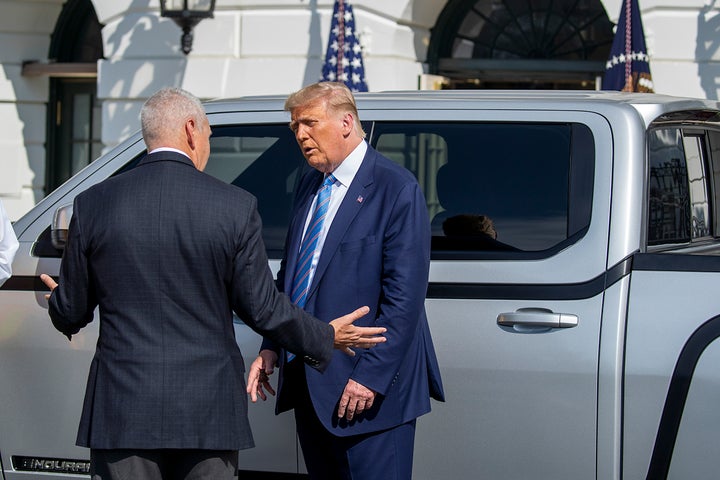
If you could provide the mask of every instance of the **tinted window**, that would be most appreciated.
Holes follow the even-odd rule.
[[[688,171],[688,180],[691,203],[691,220],[692,228],[691,232],[692,238],[701,238],[710,235],[710,208],[709,203],[708,180],[706,176],[704,146],[705,138],[704,134],[685,133],[683,139],[683,145],[685,152]]]
[[[371,142],[378,150],[415,174],[425,193],[433,232],[433,253],[435,258],[466,256],[489,252],[512,255],[539,252],[550,254],[584,232],[590,221],[594,159],[594,142],[588,127],[575,124],[503,123],[376,123],[373,128]]]
[[[654,245],[673,242],[686,242],[690,240],[690,227],[689,196],[687,174],[680,130],[674,127],[673,129],[659,129],[650,132],[648,141],[649,159],[649,210],[648,245]]]
[[[253,194],[258,199],[258,208],[263,224],[263,238],[269,258],[282,258],[286,233],[289,222],[295,187],[303,170],[308,168],[292,132],[285,123],[276,125],[213,126],[210,157],[205,172],[225,182],[242,188]],[[134,168],[144,155],[133,160],[117,173]]]
[[[595,147],[592,134],[586,126],[578,124],[484,123],[395,123],[365,122],[365,130],[372,133],[369,141],[376,149],[415,174],[425,194],[433,232],[433,258],[474,258],[505,256],[547,256],[574,241],[585,232],[590,222]],[[225,182],[244,188],[256,196],[263,223],[263,236],[270,258],[281,258],[296,185],[302,172],[308,167],[287,124],[213,127],[210,158],[205,172]],[[121,171],[135,167],[140,157],[126,165]]]
[[[685,243],[711,235],[711,217],[709,180],[706,173],[705,132],[687,130],[677,127],[652,129],[648,135],[649,168],[648,207],[648,245],[655,245]]]
[[[707,135],[709,147],[709,158],[712,166],[710,171],[711,173],[711,204],[715,207],[712,212],[713,226],[712,232],[715,237],[720,236],[720,131],[708,130]]]
[[[258,208],[263,224],[263,238],[270,258],[281,258],[296,185],[302,168],[308,168],[295,139],[287,124],[275,125],[224,127],[213,126],[213,134],[211,138],[211,154],[205,172],[222,180],[245,189],[258,198]]]

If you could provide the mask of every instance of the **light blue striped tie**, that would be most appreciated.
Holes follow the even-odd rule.
[[[312,264],[312,260],[321,234],[324,221],[328,208],[332,186],[335,182],[335,178],[331,173],[325,179],[318,192],[316,204],[312,217],[306,231],[302,242],[293,280],[291,295],[291,300],[300,307],[304,307],[306,301],[309,288],[309,281]],[[287,362],[292,361],[295,356],[292,352],[287,352]]]
[[[329,174],[325,179],[318,192],[316,204],[312,217],[306,231],[300,250],[292,285],[291,298],[294,303],[301,307],[305,305],[309,288],[309,281],[312,264],[312,260],[322,231],[324,221],[328,208],[332,186],[335,182],[335,177]]]

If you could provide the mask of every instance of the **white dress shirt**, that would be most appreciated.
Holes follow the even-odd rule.
[[[337,179],[331,188],[331,193],[328,208],[313,256],[308,281],[309,286],[312,282],[316,267],[328,232],[334,218],[347,192],[349,187],[360,167],[368,147],[366,142],[362,141],[344,160],[331,174]],[[305,222],[304,232],[306,231],[311,220],[317,199],[317,192],[312,204]]]
[[[19,244],[15,234],[14,230],[1,201],[0,202],[0,286],[12,275],[12,263]]]

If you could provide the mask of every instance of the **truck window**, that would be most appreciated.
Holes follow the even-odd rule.
[[[707,175],[706,135],[704,131],[677,127],[665,127],[651,130],[648,134],[649,181],[648,186],[648,220],[647,233],[649,246],[655,246],[685,244],[698,239],[708,238],[711,234],[711,216],[709,179]]]
[[[210,140],[211,146],[211,154],[205,172],[221,180],[245,189],[254,195],[258,201],[258,208],[263,224],[263,239],[270,258],[281,258],[283,250],[295,189],[301,173],[307,166],[292,132],[285,123],[275,125],[213,126],[213,134]]]
[[[720,131],[714,130],[707,130],[708,148],[709,153],[708,158],[711,165],[708,169],[711,174],[711,195],[710,193],[711,203],[715,207],[711,209],[713,225],[711,230],[714,237],[720,237]]]
[[[582,236],[589,225],[594,163],[594,145],[591,131],[583,125],[566,123],[393,123],[375,122],[370,143],[379,151],[414,173],[425,193],[433,234],[433,258],[469,258],[491,256],[547,256]]]

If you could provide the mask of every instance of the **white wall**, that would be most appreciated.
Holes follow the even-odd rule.
[[[218,1],[213,19],[203,20],[194,30],[193,51],[186,58],[179,49],[180,30],[172,21],[158,17],[158,9],[152,2],[145,8],[134,7],[126,14],[129,1],[94,0],[99,19],[105,25],[103,32],[105,59],[99,62],[99,98],[103,103],[103,126],[102,139],[105,145],[113,146],[137,128],[137,115],[143,100],[159,88],[168,85],[181,86],[204,99],[263,94],[287,94],[319,79],[329,31],[333,0]],[[358,1],[353,4],[356,22],[367,50],[363,56],[370,90],[416,89],[418,75],[424,72],[421,60],[425,58],[430,28],[444,2],[397,0],[391,2],[374,0]]]
[[[46,106],[48,91],[48,79],[40,77],[30,78],[21,76],[22,61],[46,58],[53,28],[63,0],[50,0],[39,2],[20,0],[0,0],[0,151],[2,155],[0,162],[0,197],[11,219],[16,220],[32,205],[43,196],[45,162]]]

